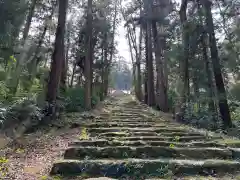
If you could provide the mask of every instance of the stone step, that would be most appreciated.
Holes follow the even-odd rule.
[[[92,122],[97,123],[115,123],[130,124],[140,124],[140,123],[152,125],[152,126],[156,124],[155,123],[150,121],[140,120],[130,120],[126,119],[122,120],[118,119],[106,119],[108,120],[104,119],[106,120],[97,120]]]
[[[97,128],[101,127],[105,128],[110,127],[116,127],[133,128],[160,128],[159,131],[160,133],[161,129],[161,128],[168,129],[175,129],[184,130],[186,131],[187,129],[182,128],[175,125],[170,125],[166,126],[165,124],[157,124],[155,125],[151,123],[146,122],[142,123],[136,122],[129,123],[125,122],[117,122],[107,121],[103,121],[101,122],[97,122],[81,123],[77,124],[82,127]]]
[[[149,159],[156,158],[169,158],[196,159],[194,160],[201,159],[208,159],[212,158],[225,159],[232,159],[233,155],[232,151],[230,149],[216,148],[199,148],[181,147],[183,148],[176,147],[172,147],[142,146],[136,147],[124,146],[110,147],[73,147],[66,150],[64,157],[66,159],[101,159],[108,158],[112,159],[135,158]]]
[[[124,123],[90,123],[86,124],[81,124],[82,127],[96,128],[101,127],[127,127],[131,128],[142,127],[152,127],[152,125],[148,124],[138,123],[134,124]]]
[[[132,120],[130,119],[134,120],[138,121],[136,120],[141,120],[146,119],[147,121],[147,118],[142,117],[138,115],[134,116],[124,116],[114,115],[116,116],[112,115],[110,117],[111,119],[120,120],[127,119]]]
[[[196,133],[180,132],[178,133],[164,132],[157,134],[159,133],[153,132],[142,132],[144,131],[140,132],[136,131],[132,132],[128,132],[121,131],[119,132],[111,132],[101,133],[97,134],[99,137],[122,137],[139,136],[152,136],[167,137],[171,137],[178,138],[179,135],[179,137],[186,136],[200,136],[204,137],[206,136]],[[97,133],[93,133],[90,135],[97,135],[95,134]]]
[[[75,147],[84,146],[82,147],[89,146],[103,147],[106,146],[156,146],[171,147],[169,146],[178,147],[218,147],[220,148],[227,147],[226,145],[217,143],[215,142],[193,142],[185,143],[169,141],[147,141],[149,142],[143,141],[119,141],[117,140],[109,141],[105,139],[99,139],[97,140],[91,140],[77,141],[69,144],[70,147]]]
[[[101,133],[97,135],[100,137],[122,137],[137,136],[155,136],[159,135],[155,132],[107,132],[105,133]]]
[[[146,131],[148,130],[128,129],[114,129],[108,128],[110,129],[103,129],[98,128],[94,129],[90,129],[87,131],[95,135],[102,136],[112,137],[125,136],[166,136],[170,137],[183,136],[203,136],[205,135],[200,133],[194,132],[178,132],[178,130],[176,130],[176,132],[170,130],[169,132],[168,130],[170,129],[165,129],[168,131],[166,131],[162,130],[160,134],[158,130],[151,129],[153,130]],[[97,133],[99,134],[96,134]]]
[[[111,110],[110,113],[112,115],[123,115],[123,116],[125,115],[130,116],[130,115],[137,116],[135,115],[146,117],[150,117],[148,118],[153,117],[154,117],[154,115],[153,113],[143,110],[145,109],[136,110],[128,109],[124,109],[126,110],[117,111]],[[160,117],[156,117],[155,115],[155,118],[159,118]]]
[[[167,159],[148,160],[138,159],[109,160],[105,160],[86,160],[82,161],[74,160],[64,160],[54,163],[53,167],[51,170],[50,174],[53,175],[71,176],[84,174],[90,177],[102,177],[100,176],[115,178],[121,178],[124,176],[128,176],[133,178],[131,179],[143,179],[156,177],[158,178],[165,177],[169,174],[177,176],[180,175],[182,176],[187,175],[199,175],[204,176],[226,174],[233,174],[239,171],[240,167],[240,162],[234,161],[216,160],[218,159],[210,160],[197,160],[199,161],[191,160]]]
[[[155,132],[160,134],[163,133],[172,133],[173,136],[176,136],[181,135],[188,132],[184,129],[169,127],[168,128],[164,127],[160,128],[161,127],[155,128],[129,128],[121,127],[123,128],[115,127],[110,127],[108,128],[91,128],[87,130],[90,132],[102,133],[111,132]],[[200,133],[194,132],[189,132],[189,134],[194,135],[200,135]]]
[[[138,115],[136,115],[132,116],[134,115],[130,116],[124,115],[111,115],[110,117],[113,119],[137,119],[135,120],[142,119],[150,120],[152,119],[144,116]]]
[[[142,114],[143,115],[139,114],[131,115],[127,115],[119,114],[121,115],[117,114],[113,114],[109,117],[113,118],[117,118],[124,119],[124,118],[129,119],[141,119],[152,120],[152,117],[147,116]]]
[[[198,141],[200,140],[207,141],[219,139],[219,137],[211,137],[197,136],[190,136],[174,137],[167,137],[151,136],[136,136],[134,137],[106,137],[106,139],[111,140],[118,139],[116,140],[125,141],[136,141],[140,140],[147,141],[168,141],[183,142]]]
[[[129,108],[123,108],[125,109],[117,110],[111,110],[111,113],[118,113],[116,114],[120,113],[125,114],[123,113],[130,114],[137,114],[142,113],[142,114],[151,116],[154,114],[150,113],[143,108],[137,108],[139,109],[131,108],[127,109]]]
[[[111,112],[111,116],[114,117],[115,116],[122,117],[120,116],[127,117],[144,117],[144,115],[142,115],[142,114],[138,112],[139,113],[120,113],[122,112],[116,113],[117,112],[113,113],[115,112]]]
[[[131,109],[123,109],[125,110],[121,109],[111,109],[111,113],[120,113],[124,114],[122,113],[131,114],[138,114],[142,112],[140,111],[139,112],[139,108],[137,112],[135,111],[131,111]],[[141,111],[142,108],[140,108]]]
[[[119,115],[117,114],[124,115],[125,114],[130,115],[130,114],[134,116],[139,115],[137,116],[143,117],[150,118],[154,117],[153,114],[146,112],[145,112],[142,110],[133,111],[131,110],[125,110],[124,112],[122,111],[116,112],[112,111],[111,114],[114,115]],[[158,117],[154,116],[156,117],[154,118],[160,118]]]

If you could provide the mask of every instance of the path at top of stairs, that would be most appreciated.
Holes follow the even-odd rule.
[[[155,112],[145,105],[139,103],[131,98],[132,96],[121,93],[104,102],[104,107],[98,118],[96,118],[90,121],[78,122],[80,134],[74,143],[69,144],[69,148],[65,152],[63,159],[55,161],[51,171],[51,175],[59,175],[64,179],[80,179],[104,177],[119,179],[180,179],[203,176],[210,179],[210,176],[221,179],[226,176],[230,179],[236,177],[240,168],[240,151],[238,148],[240,144],[238,140],[224,138],[219,135],[213,135],[210,133],[199,131],[189,127],[175,123],[167,119],[160,118]]]

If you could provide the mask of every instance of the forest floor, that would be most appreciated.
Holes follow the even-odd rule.
[[[41,128],[36,132],[29,134],[25,135],[19,139],[15,142],[12,142],[12,140],[0,134],[0,180],[44,180],[49,179],[48,176],[54,161],[62,156],[70,143],[74,141],[75,137],[78,137],[81,133],[75,122],[76,121],[86,120],[86,117],[91,119],[99,114],[99,110],[102,109],[102,104],[100,104],[90,113],[86,112],[82,113],[72,113],[65,115],[61,121],[56,123],[53,127]]]
[[[65,122],[61,129],[53,128],[49,131],[40,130],[33,134],[26,135],[19,140],[18,143],[3,147],[6,141],[6,138],[0,138],[0,164],[0,179],[13,180],[56,180],[63,179],[70,180],[106,176],[110,178],[123,179],[145,179],[149,178],[160,179],[236,179],[240,179],[237,172],[240,168],[240,162],[238,161],[240,156],[240,140],[228,137],[202,130],[198,130],[190,127],[173,122],[168,114],[164,114],[153,110],[145,105],[141,104],[134,100],[131,95],[118,94],[114,97],[109,98],[89,114],[74,113],[66,115]],[[79,176],[77,174],[84,169],[84,173]],[[77,176],[69,177],[69,174]],[[49,176],[50,171],[53,176]]]

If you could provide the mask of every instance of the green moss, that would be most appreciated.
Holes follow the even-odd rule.
[[[232,139],[228,138],[229,139],[219,140],[218,143],[224,144],[230,147],[240,148],[240,140],[236,139]]]

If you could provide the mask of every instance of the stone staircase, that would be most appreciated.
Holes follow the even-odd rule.
[[[218,177],[229,176],[236,177],[240,168],[240,161],[237,160],[240,156],[240,150],[237,148],[240,140],[226,139],[218,135],[211,135],[205,132],[200,132],[191,128],[166,120],[161,119],[156,115],[145,105],[140,104],[131,99],[131,95],[119,95],[111,102],[105,102],[105,108],[111,112],[102,112],[99,118],[83,123],[80,122],[80,129],[87,131],[88,136],[84,138],[78,138],[74,143],[70,144],[64,155],[64,159],[59,161],[54,164],[51,171],[51,175],[60,175],[65,179],[84,179],[92,177],[106,177],[120,179],[146,179],[150,178],[161,179],[177,179],[183,177],[211,176]]]

